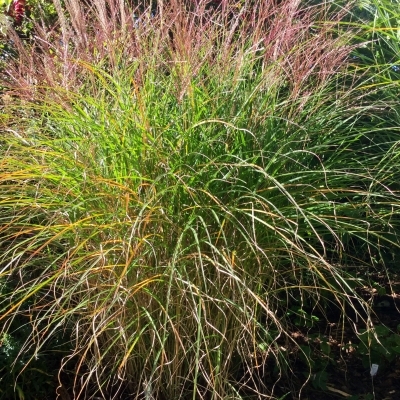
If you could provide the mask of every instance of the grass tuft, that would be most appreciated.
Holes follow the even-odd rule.
[[[371,328],[368,305],[358,296],[356,288],[363,284],[356,275],[387,248],[398,246],[397,234],[398,194],[396,187],[397,143],[370,140],[380,129],[365,123],[366,115],[374,115],[378,107],[347,61],[354,50],[353,33],[342,24],[345,12],[330,11],[325,5],[307,6],[298,1],[264,2],[256,8],[244,0],[239,7],[223,2],[216,9],[201,1],[189,8],[180,2],[160,3],[156,10],[144,4],[134,9],[119,1],[66,2],[63,10],[58,1],[59,25],[51,28],[37,26],[37,38],[27,47],[15,38],[19,56],[3,76],[14,99],[4,120],[5,132],[1,141],[0,204],[1,278],[11,288],[1,296],[3,332],[15,333],[14,318],[30,316],[24,323],[31,329],[19,354],[33,348],[36,357],[54,337],[65,331],[70,334],[70,351],[64,354],[59,370],[74,368],[75,379],[71,384],[74,398],[120,398],[124,395],[139,399],[266,398],[274,394],[271,383],[290,371],[291,313],[300,311],[323,319],[332,307],[351,308]]]

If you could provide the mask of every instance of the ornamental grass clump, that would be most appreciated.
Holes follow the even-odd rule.
[[[269,398],[282,374],[290,371],[291,323],[287,309],[323,316],[329,304],[350,305],[370,325],[367,306],[354,291],[359,281],[347,272],[348,264],[367,265],[374,249],[384,245],[382,232],[392,230],[391,218],[398,208],[397,194],[380,179],[393,166],[383,153],[369,160],[358,145],[365,133],[358,123],[364,112],[373,112],[373,106],[360,106],[365,91],[348,83],[347,57],[352,50],[351,32],[341,31],[341,13],[330,12],[322,5],[310,7],[294,0],[280,4],[265,2],[253,9],[250,1],[234,7],[225,2],[212,7],[205,1],[184,5],[176,0],[153,9],[143,4],[135,9],[117,0],[85,2],[65,0],[65,9],[55,0],[60,25],[50,28],[37,26],[37,38],[28,47],[15,40],[20,55],[3,78],[14,100],[7,108],[1,147],[0,203],[1,277],[9,286],[1,298],[3,332],[14,335],[17,315],[30,330],[19,354],[32,350],[32,360],[60,331],[70,334],[69,351],[65,349],[59,368],[60,386],[69,389],[74,398],[197,399]],[[73,370],[73,379],[63,383],[61,372]],[[398,245],[393,234],[390,245]]]

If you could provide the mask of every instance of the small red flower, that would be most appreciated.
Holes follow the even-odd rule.
[[[8,12],[8,14],[14,21],[16,25],[21,25],[22,22],[25,15],[26,7],[26,0],[13,0]]]

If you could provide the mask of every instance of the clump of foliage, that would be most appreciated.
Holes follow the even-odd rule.
[[[322,316],[330,304],[348,305],[368,316],[368,308],[354,289],[363,283],[347,271],[348,264],[368,265],[380,248],[398,246],[394,218],[398,212],[398,194],[391,185],[398,177],[397,146],[388,143],[371,117],[378,109],[368,90],[348,61],[353,49],[353,33],[341,22],[346,13],[295,1],[263,2],[256,9],[246,0],[237,7],[225,2],[211,9],[204,0],[188,6],[176,0],[153,7],[137,7],[115,0],[84,2],[65,0],[65,9],[58,7],[58,25],[49,30],[45,23],[36,27],[37,39],[27,46],[14,35],[19,57],[3,74],[3,80],[14,99],[2,120],[0,190],[0,278],[14,289],[1,296],[2,335],[9,335],[11,323],[31,304],[30,330],[21,349],[34,348],[39,356],[48,343],[65,331],[70,333],[70,350],[59,365],[60,370],[74,366],[76,378],[70,388],[75,398],[121,398],[123,394],[136,398],[267,398],[275,387],[268,384],[267,364],[272,361],[279,372],[290,372],[290,361],[282,349],[292,340],[290,333],[293,303],[308,316],[318,309]]]

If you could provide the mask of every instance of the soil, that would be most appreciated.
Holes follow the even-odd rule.
[[[312,372],[305,364],[300,361],[295,365],[291,382],[281,382],[278,389],[279,395],[286,400],[293,399],[312,400],[335,400],[339,399],[356,400],[400,400],[400,279],[392,280],[399,277],[392,277],[389,286],[387,276],[375,276],[373,282],[379,282],[379,291],[374,287],[364,287],[363,297],[369,297],[373,306],[374,315],[369,323],[378,328],[380,345],[373,337],[369,338],[373,344],[373,350],[368,352],[357,335],[366,329],[366,321],[353,319],[353,321],[337,317],[334,313],[319,325],[311,328],[293,330],[292,335],[296,343],[305,348],[311,348],[312,359],[317,361]],[[375,363],[378,367],[376,375],[371,376],[371,365]],[[309,377],[308,382],[304,385],[305,377]],[[320,345],[323,340],[326,344]],[[382,294],[383,291],[390,294]],[[324,348],[325,352],[320,350]]]

